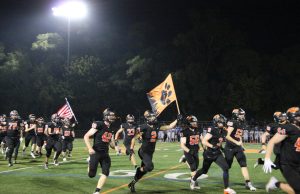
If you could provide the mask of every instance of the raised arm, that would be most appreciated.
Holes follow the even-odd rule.
[[[177,119],[173,121],[173,122],[168,125],[164,125],[160,127],[160,130],[164,130],[162,131],[167,130],[174,128],[175,127],[177,123]]]

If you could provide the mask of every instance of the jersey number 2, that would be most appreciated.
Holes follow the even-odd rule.
[[[157,135],[156,131],[152,131],[151,133],[151,137],[150,142],[156,142]]]

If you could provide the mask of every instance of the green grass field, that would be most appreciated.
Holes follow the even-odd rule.
[[[93,193],[99,177],[99,175],[92,179],[87,176],[87,164],[86,159],[88,154],[82,139],[75,139],[74,146],[73,157],[67,162],[62,163],[62,158],[60,158],[61,165],[57,166],[49,165],[49,170],[44,170],[43,165],[44,155],[42,158],[32,159],[29,155],[29,149],[27,149],[27,156],[23,157],[19,154],[18,164],[16,164],[12,167],[7,167],[7,161],[4,161],[4,156],[0,160],[0,194],[63,194],[67,193],[78,194],[89,194]],[[223,193],[222,172],[219,167],[213,164],[208,173],[209,178],[198,180],[202,189],[193,191],[189,190],[189,182],[181,179],[188,178],[188,174],[179,176],[177,180],[171,180],[163,177],[167,174],[178,173],[191,173],[185,164],[179,164],[178,161],[183,152],[179,150],[180,148],[179,143],[157,143],[157,149],[154,155],[154,163],[155,169],[144,177],[136,186],[137,193],[173,193],[183,194],[186,193],[208,193],[210,194]],[[114,151],[110,151],[112,161],[111,174],[101,192],[104,193],[130,193],[127,186],[132,178],[121,172],[113,172],[119,170],[129,170],[133,172],[133,168],[130,163],[126,155],[116,156]],[[264,156],[263,155],[254,153],[247,153],[248,166],[252,182],[258,189],[255,193],[265,193],[265,183],[269,180],[270,174],[264,174],[261,167],[253,168],[256,158]],[[230,171],[230,186],[238,193],[253,193],[244,189],[244,183],[239,166],[235,160],[233,166]],[[273,171],[272,175],[276,177],[280,180],[284,180],[279,171]],[[246,149],[259,149],[260,145],[245,145]],[[200,167],[202,167],[202,154],[200,154]],[[138,163],[140,163],[138,156],[137,158]],[[278,191],[272,193],[281,193]],[[100,173],[101,169],[97,171]]]

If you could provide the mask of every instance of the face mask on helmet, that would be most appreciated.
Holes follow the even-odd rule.
[[[287,119],[287,117],[286,113],[283,113],[278,111],[279,112],[275,112],[273,115],[274,121],[277,123],[284,123]]]
[[[292,107],[288,109],[286,113],[289,121],[294,124],[298,125],[299,127],[300,121],[300,111],[299,107]]]
[[[56,114],[52,114],[51,118],[52,122],[57,122],[55,123],[59,122],[59,116],[55,113]]]
[[[111,123],[115,121],[116,119],[115,113],[108,108],[104,110],[103,113],[103,117],[104,121],[110,122]]]
[[[157,123],[157,119],[156,115],[148,110],[146,112],[145,110],[144,116],[148,124],[152,125]]]
[[[64,119],[62,120],[64,121],[62,121],[64,125],[69,126],[70,124],[70,120],[66,118]]]
[[[189,127],[194,128],[194,129],[198,127],[198,121],[196,117],[192,115],[188,116],[187,116],[186,120],[189,126]]]
[[[241,121],[245,121],[245,111],[241,108],[237,108],[239,109],[235,109],[232,111],[232,115],[233,119]]]
[[[17,119],[18,117],[19,116],[17,111],[16,110],[12,110],[10,113],[10,117],[13,119]]]
[[[134,123],[135,119],[133,115],[129,114],[126,116],[126,119],[127,123],[131,124]]]
[[[221,114],[218,114],[213,117],[213,121],[214,125],[220,128],[224,127],[226,123],[227,120],[225,116]]]
[[[43,124],[44,123],[44,119],[41,117],[40,116],[37,120],[37,121],[39,124]]]
[[[30,122],[31,121],[35,121],[36,118],[34,114],[30,114],[29,117]]]

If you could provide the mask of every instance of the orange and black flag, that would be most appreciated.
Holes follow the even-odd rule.
[[[152,110],[157,116],[170,104],[174,101],[177,101],[177,99],[171,74],[169,74],[165,80],[163,82],[153,89],[148,93],[147,92],[147,96],[152,108]]]

